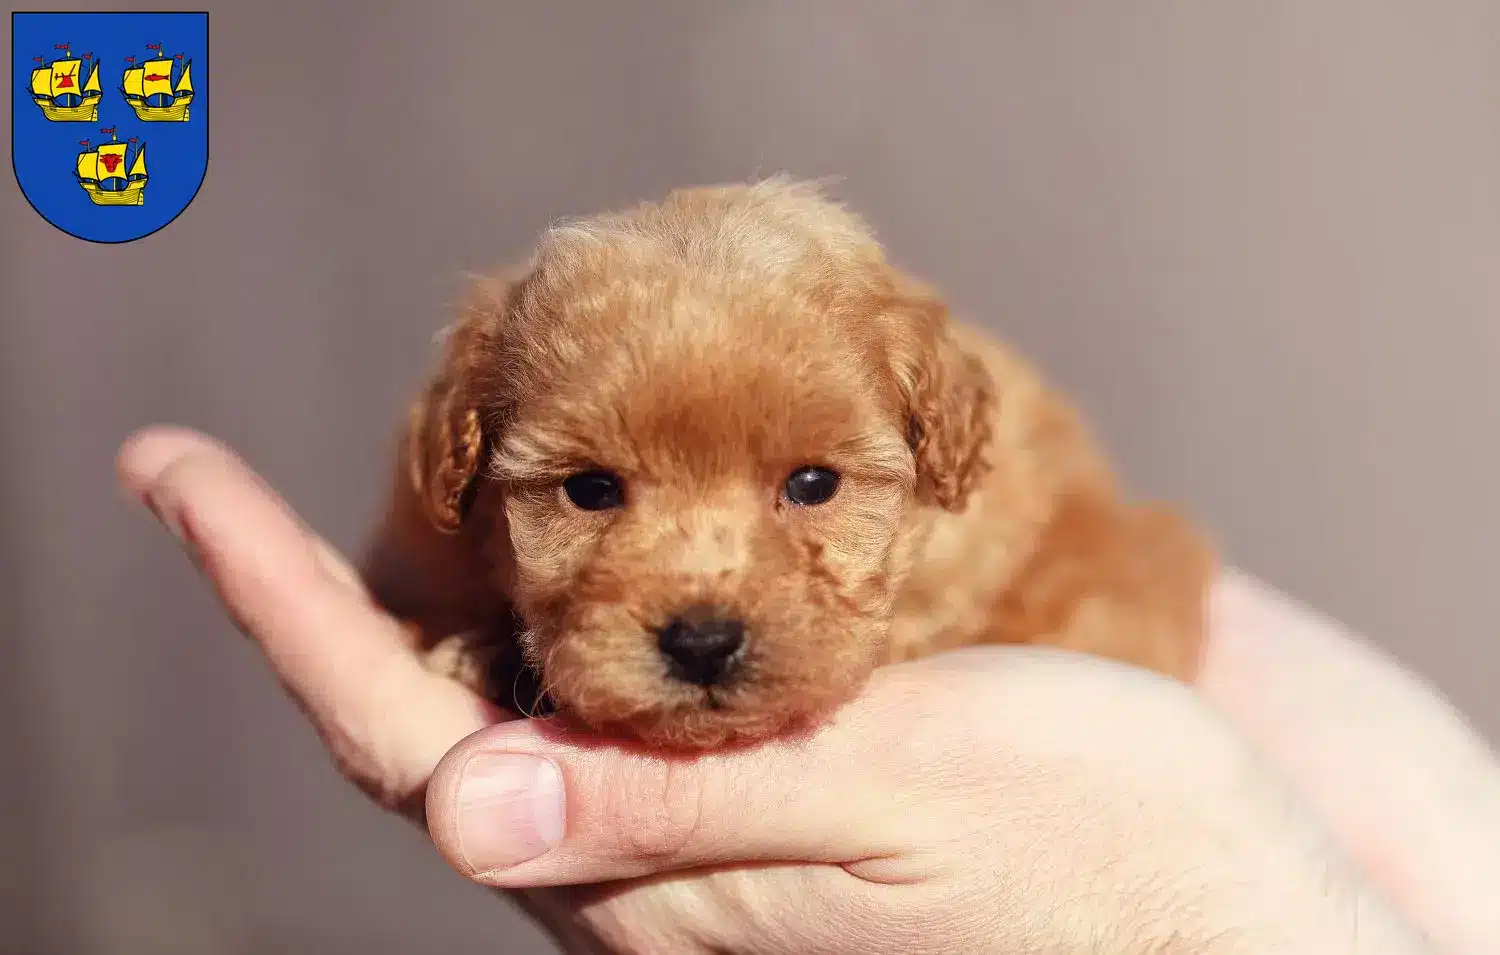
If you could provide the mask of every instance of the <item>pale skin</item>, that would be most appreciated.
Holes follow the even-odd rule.
[[[1500,950],[1500,769],[1492,752],[1434,691],[1345,631],[1235,573],[1218,582],[1203,673],[1195,691],[1129,668],[1067,653],[983,647],[885,668],[829,723],[807,736],[692,760],[665,760],[504,715],[422,664],[396,624],[372,605],[350,565],[304,525],[231,451],[194,432],[156,427],[132,437],[120,454],[121,479],[177,536],[324,740],[340,772],[384,805],[427,825],[437,850],[463,875],[514,894],[571,952],[879,952],[1490,953]]]

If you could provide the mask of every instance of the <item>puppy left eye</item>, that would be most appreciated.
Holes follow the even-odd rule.
[[[803,467],[793,472],[787,480],[784,489],[785,496],[791,503],[807,506],[824,503],[833,497],[839,487],[839,475],[835,471],[820,467]]]
[[[574,505],[585,511],[601,511],[621,506],[624,501],[623,484],[618,476],[610,472],[595,470],[572,475],[563,482],[563,490]]]

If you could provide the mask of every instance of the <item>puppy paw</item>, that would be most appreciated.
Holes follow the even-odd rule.
[[[423,653],[423,661],[426,667],[435,673],[454,680],[479,695],[490,696],[490,675],[493,650],[480,644],[472,633],[462,633],[447,637]]]

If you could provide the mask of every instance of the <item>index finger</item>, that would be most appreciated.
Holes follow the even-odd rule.
[[[231,617],[260,645],[275,674],[310,718],[343,770],[385,805],[403,805],[421,789],[448,747],[495,720],[495,710],[457,683],[429,671],[411,649],[399,624],[371,602],[349,565],[297,519],[287,506],[230,450],[203,435],[182,429],[157,427],[140,432],[126,443],[119,456],[120,479],[178,536],[209,579]]]

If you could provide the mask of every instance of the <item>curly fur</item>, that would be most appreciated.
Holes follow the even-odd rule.
[[[1167,510],[1125,502],[1079,417],[1023,360],[999,343],[953,321],[937,293],[891,266],[866,225],[811,185],[778,178],[758,183],[681,190],[624,212],[566,222],[547,230],[531,263],[508,277],[480,280],[445,342],[442,360],[410,414],[388,517],[365,566],[373,591],[453,673],[498,675],[500,701],[509,703],[524,660],[568,719],[658,745],[700,748],[765,737],[825,716],[856,691],[874,667],[952,646],[981,642],[1040,643],[1100,654],[1187,679],[1196,667],[1211,554],[1192,529]],[[749,650],[733,682],[709,690],[670,679],[651,630],[686,606],[707,603],[730,609],[749,624]],[[560,484],[570,473],[598,466],[624,476],[626,506],[589,513],[569,504]],[[798,508],[779,496],[788,473],[807,464],[839,470],[839,493],[824,505]]]

